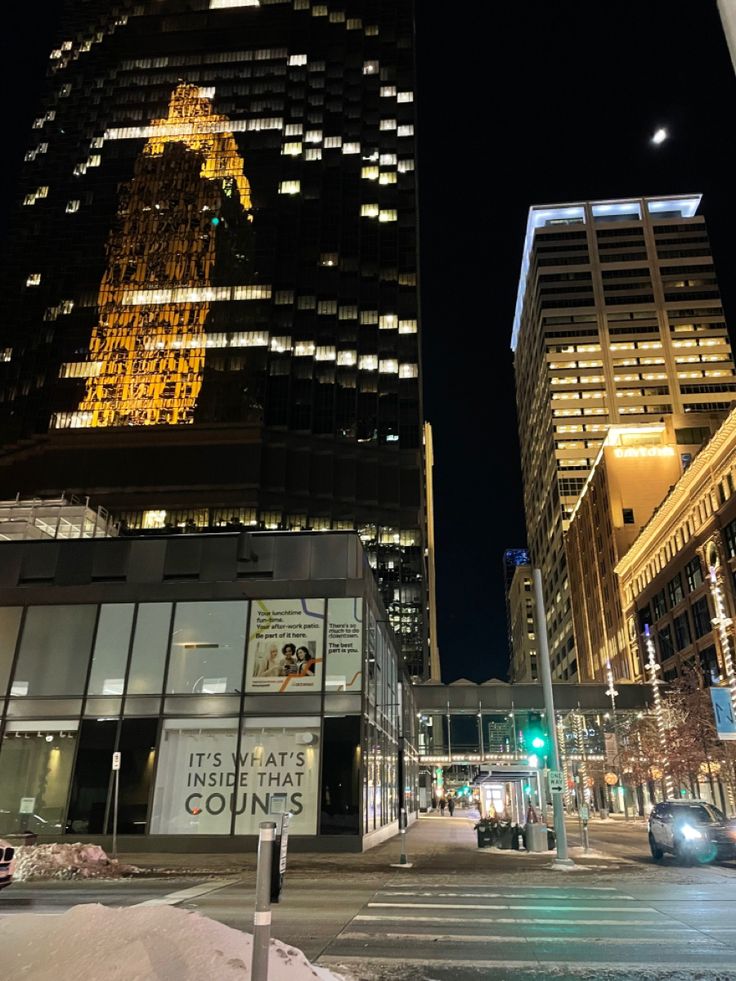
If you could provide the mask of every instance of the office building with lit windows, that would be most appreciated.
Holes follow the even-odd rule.
[[[511,658],[509,672],[510,683],[522,683],[538,680],[533,581],[531,567],[527,564],[518,564],[515,568],[507,593],[507,601],[511,647]]]
[[[700,196],[672,196],[532,207],[529,214],[512,337],[515,360],[517,405],[528,544],[532,565],[541,567],[554,678],[573,681],[579,677],[564,537],[572,512],[610,425],[652,423],[669,413],[727,411],[736,398],[734,365],[704,220],[698,213]]]
[[[88,497],[122,523],[121,533],[193,532],[245,527],[275,530],[357,530],[367,550],[412,675],[427,673],[424,474],[417,288],[413,3],[343,0],[323,4],[299,0],[90,0],[66,5],[59,40],[50,54],[47,91],[29,134],[19,193],[0,275],[0,497]]]
[[[694,675],[701,685],[736,684],[733,658],[736,611],[736,410],[731,413],[679,479],[617,565],[626,629],[638,679],[651,680],[649,668],[651,643],[659,679],[667,682]]]
[[[637,646],[629,643],[616,567],[686,469],[723,420],[722,414],[690,414],[678,416],[665,416],[661,422],[638,425],[616,425],[610,427],[572,514],[565,540],[579,678],[580,682],[607,681],[609,667],[614,679],[631,681],[641,675]]]

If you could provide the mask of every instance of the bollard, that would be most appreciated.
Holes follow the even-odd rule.
[[[399,827],[400,849],[400,859],[399,863],[391,863],[391,867],[404,868],[411,868],[413,864],[408,861],[406,850],[406,838],[407,816],[405,808],[401,807],[399,814]]]
[[[276,827],[274,822],[261,822],[259,826],[259,836],[257,861],[256,902],[254,915],[253,944],[251,972],[251,981],[268,981],[271,915],[270,905],[272,853]]]
[[[582,832],[583,850],[587,853],[589,849],[589,842],[588,821],[583,819],[582,826]]]
[[[400,810],[400,864],[405,865],[409,863],[406,855],[406,810],[402,807]]]

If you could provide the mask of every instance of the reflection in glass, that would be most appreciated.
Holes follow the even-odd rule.
[[[131,628],[133,619],[134,604],[105,604],[101,606],[93,655],[91,672],[88,688],[88,695],[122,695],[129,650]]]
[[[360,770],[360,718],[356,716],[324,718],[324,735],[321,809],[320,814],[320,834],[359,834]]]
[[[172,603],[139,603],[127,690],[127,695],[146,694],[160,694],[163,686],[163,678],[170,630]]]
[[[167,685],[167,693],[218,694],[241,691],[242,684],[247,608],[246,601],[223,601],[219,602],[186,602],[177,604],[171,646]]]
[[[23,607],[0,607],[0,697],[3,697],[6,693],[16,647],[18,632]]]
[[[0,834],[20,833],[27,831],[43,834],[61,834],[75,748],[77,721],[57,722],[9,722],[0,748]]]
[[[39,606],[28,608],[23,630],[18,661],[11,690],[13,696],[82,696],[85,686],[97,610],[95,605]]]
[[[158,719],[127,719],[122,722],[119,745],[121,756],[118,827],[120,834],[141,834],[145,832],[148,814],[149,796],[154,770],[158,723]]]
[[[117,720],[93,720],[82,720],[79,736],[79,747],[75,764],[66,830],[70,834],[78,835],[101,834],[105,832],[105,819],[111,782],[111,762],[115,744]]]

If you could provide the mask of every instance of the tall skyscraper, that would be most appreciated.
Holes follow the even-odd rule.
[[[531,562],[542,569],[553,675],[564,681],[578,678],[564,532],[610,424],[652,423],[669,413],[726,411],[736,399],[734,365],[704,220],[697,213],[700,196],[676,196],[531,207],[529,215],[512,338],[515,361],[517,401],[527,533]]]
[[[71,493],[88,496],[134,530],[196,530],[242,525],[274,529],[357,529],[369,553],[412,674],[426,674],[425,508],[417,286],[417,246],[414,125],[413,1],[350,0],[329,6],[303,0],[88,0],[67,3],[59,42],[51,53],[47,94],[29,135],[20,193],[2,269],[0,348],[0,496]]]

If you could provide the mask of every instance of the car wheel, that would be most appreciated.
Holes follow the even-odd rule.
[[[649,845],[652,857],[654,861],[660,861],[663,857],[663,852],[656,843],[656,842],[652,834],[650,832],[649,837]]]

